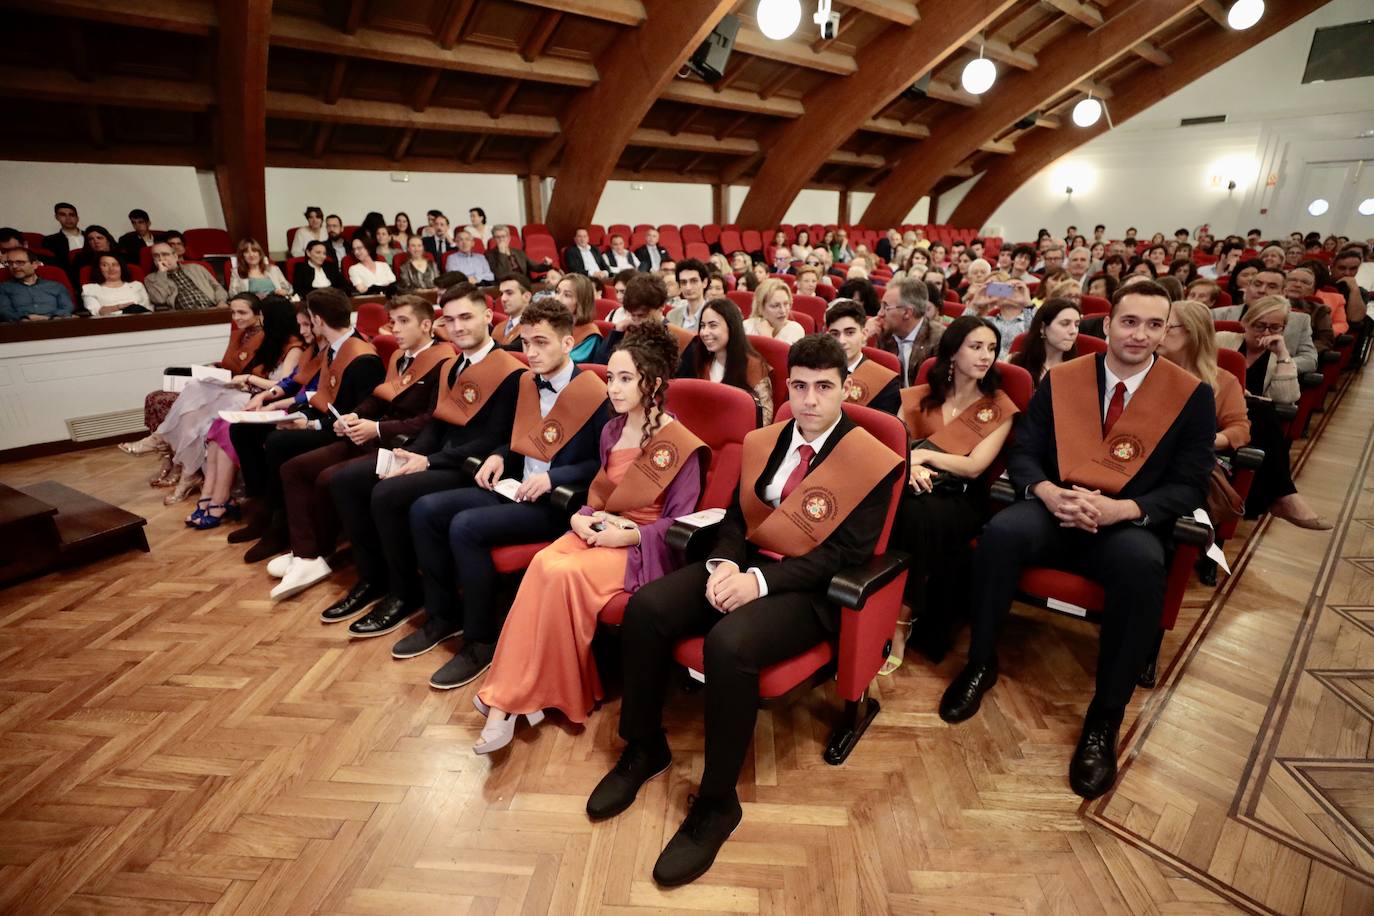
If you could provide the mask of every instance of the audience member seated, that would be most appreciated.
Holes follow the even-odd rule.
[[[627,248],[625,237],[617,232],[611,236],[609,248],[603,255],[603,260],[609,273],[616,274],[625,270],[638,270],[640,266],[638,258]]]
[[[907,278],[899,282],[888,284],[881,300],[881,310],[866,322],[865,330],[870,337],[876,338],[875,346],[897,356],[902,366],[902,388],[914,384],[918,369],[924,360],[933,353],[944,328],[939,319],[939,303],[931,302],[925,282]],[[852,298],[844,295],[842,290],[840,298]],[[870,311],[865,304],[865,313]]]
[[[421,608],[425,601],[408,517],[413,504],[424,495],[473,486],[473,476],[464,466],[469,457],[483,459],[510,442],[520,381],[526,365],[498,346],[489,334],[492,315],[482,291],[467,283],[446,289],[440,300],[449,342],[459,350],[459,356],[445,363],[440,375],[441,383],[432,418],[406,447],[393,449],[393,463],[380,475],[364,461],[346,465],[334,474],[328,486],[334,507],[351,544],[358,578],[347,594],[320,615],[325,624],[347,621],[373,608],[366,617],[351,624],[350,634],[369,638],[390,633]],[[551,303],[541,311],[562,310],[562,305]]]
[[[1265,267],[1250,272],[1249,280],[1243,286],[1243,302],[1231,306],[1212,309],[1213,320],[1235,320],[1244,321],[1250,307],[1265,298],[1283,296],[1286,284],[1284,271]],[[1285,315],[1285,347],[1295,362],[1297,374],[1316,371],[1317,365],[1317,352],[1313,340],[1311,316],[1301,311],[1292,312],[1290,307],[1290,314]]]
[[[497,278],[514,274],[519,274],[530,277],[552,264],[552,260],[546,256],[538,265],[533,264],[524,251],[513,246],[510,226],[499,224],[492,229],[492,243],[484,253],[493,274]]]
[[[579,227],[574,234],[574,244],[565,249],[563,263],[569,274],[577,274],[602,279],[609,275],[609,271],[600,251],[590,244],[588,230]]]
[[[407,241],[407,259],[401,265],[397,274],[396,287],[399,293],[416,293],[437,289],[438,268],[435,262],[426,255],[425,240],[419,235],[410,235]]]
[[[513,350],[518,350],[524,345],[518,329],[523,313],[533,300],[533,286],[529,279],[522,274],[516,273],[500,277],[499,288],[501,309],[507,316],[507,320],[492,329],[491,333],[498,345]]]
[[[142,282],[131,280],[131,272],[116,253],[98,254],[91,272],[92,281],[82,286],[81,292],[83,308],[93,317],[104,317],[121,314],[147,313],[152,310],[148,294]]]
[[[677,262],[674,277],[683,303],[672,308],[667,314],[667,322],[688,331],[695,333],[698,329],[706,301],[705,297],[706,281],[708,272],[706,266],[698,260],[689,258]]]
[[[1103,273],[1097,273],[1088,278],[1085,294],[1108,300],[1112,298],[1119,286],[1118,282],[1115,278]]]
[[[791,255],[793,260],[800,260],[804,261],[808,256],[812,254],[813,250],[809,231],[805,229],[799,229],[795,237],[795,240],[791,247]]]
[[[1226,453],[1247,445],[1251,442],[1251,426],[1247,412],[1245,392],[1232,372],[1218,369],[1216,332],[1209,308],[1198,301],[1183,300],[1172,304],[1167,332],[1157,351],[1158,355],[1171,361],[1212,388],[1216,407],[1216,432],[1214,446],[1217,452]]]
[[[495,278],[491,266],[483,255],[475,252],[473,234],[465,227],[456,234],[457,250],[449,253],[442,261],[445,271],[460,271],[467,275],[470,282],[494,282]]]
[[[1340,304],[1344,312],[1344,297],[1329,293],[1319,293],[1320,289],[1330,285],[1330,277],[1324,265],[1317,261],[1306,261],[1287,271],[1283,296],[1287,297],[1293,310],[1303,312],[1309,316],[1314,347],[1320,353],[1334,346],[1337,318],[1331,305],[1325,301],[1325,297],[1342,300]],[[1342,313],[1339,318],[1341,324],[1346,326],[1345,317]]]
[[[374,348],[351,327],[352,314],[348,297],[334,289],[313,290],[306,299],[316,340],[323,340],[324,363],[316,392],[306,403],[293,406],[293,417],[276,427],[254,424],[235,424],[231,431],[231,441],[239,457],[247,495],[254,500],[249,524],[228,536],[231,544],[257,540],[243,558],[249,564],[284,553],[288,545],[284,495],[280,469],[292,458],[333,442],[334,413],[349,414],[382,382],[386,371]]]
[[[404,250],[393,240],[391,228],[385,224],[376,227],[373,235],[374,245],[372,250],[376,259],[389,267],[395,257],[401,254]]]
[[[325,240],[330,256],[336,263],[341,264],[349,253],[348,241],[344,236],[344,225],[340,216],[331,213],[325,220],[326,235]]]
[[[397,343],[383,381],[350,412],[341,414],[332,424],[335,440],[284,462],[280,470],[289,538],[289,552],[268,565],[268,573],[282,579],[269,593],[273,601],[286,599],[327,578],[332,573],[327,557],[336,543],[339,525],[328,489],[333,476],[353,461],[375,469],[379,449],[407,443],[432,417],[446,363],[454,354],[452,347],[432,337],[433,306],[421,297],[403,294],[389,300],[389,324]]]
[[[294,295],[294,290],[258,242],[253,239],[243,239],[237,247],[237,266],[231,276],[229,291],[231,295],[241,292],[251,292],[261,297],[273,293],[288,297]]]
[[[455,249],[454,243],[449,230],[449,225],[447,217],[437,211],[432,211],[430,218],[430,225],[423,236],[425,249],[431,256],[437,264],[442,265],[446,263],[447,254]]]
[[[66,202],[60,202],[54,205],[54,216],[59,224],[59,231],[43,238],[42,248],[53,256],[53,265],[67,270],[70,276],[72,255],[81,251],[85,244],[85,234],[79,227],[79,216],[75,206]],[[74,277],[73,286],[78,281]]]
[[[373,259],[365,238],[360,233],[354,236],[351,245],[352,255],[355,261],[348,269],[348,281],[355,295],[388,295],[395,290],[396,278],[388,261]]]
[[[199,264],[183,264],[171,241],[165,240],[154,245],[152,249],[152,258],[155,270],[146,276],[144,283],[148,298],[155,310],[196,310],[225,306],[228,294],[211,273]]]
[[[231,439],[231,425],[220,417],[212,421],[206,436],[204,474],[201,486],[202,497],[193,513],[186,521],[187,526],[199,530],[210,530],[218,527],[225,521],[237,521],[241,516],[241,507],[231,496],[234,484],[238,477],[240,463]],[[304,301],[294,304],[297,334],[303,345],[295,370],[267,388],[254,393],[243,409],[249,411],[287,409],[298,403],[293,395],[300,391],[302,403],[316,387],[319,373],[324,357],[315,339],[308,307]],[[256,376],[248,376],[251,386],[261,387],[261,380]],[[275,299],[269,296],[265,303]]]
[[[79,288],[81,284],[80,274],[82,267],[89,268],[94,275],[98,257],[104,254],[119,254],[117,242],[111,233],[102,226],[92,225],[84,229],[85,246],[70,254],[68,266],[68,273],[74,287]]]
[[[391,226],[391,234],[394,244],[402,251],[409,252],[409,239],[416,234],[412,228],[411,220],[406,212],[398,211],[394,216]]]
[[[969,304],[964,313],[985,318],[996,328],[1001,336],[999,359],[1005,359],[1016,336],[1029,330],[1034,314],[1028,286],[1022,281],[994,275],[988,283],[970,285],[966,300]],[[994,295],[999,289],[992,284],[1011,286],[1011,295]],[[1063,292],[1074,292],[1070,289],[1060,291],[1061,298]],[[1072,286],[1078,286],[1071,279]],[[1051,284],[1051,292],[1056,288]],[[995,309],[997,314],[990,314]]]
[[[396,644],[392,654],[400,659],[418,655],[461,632],[464,642],[458,653],[431,676],[430,686],[448,690],[469,683],[488,669],[495,654],[502,608],[497,605],[498,577],[490,552],[496,546],[555,540],[568,529],[567,517],[548,498],[555,487],[587,487],[599,470],[598,445],[610,416],[606,386],[596,373],[577,368],[570,357],[574,339],[572,317],[553,303],[531,304],[519,329],[531,370],[520,378],[513,425],[507,441],[488,456],[475,476],[475,486],[422,496],[409,508],[410,527],[424,581],[425,628]],[[513,498],[494,489],[502,479],[518,484]],[[367,628],[370,618],[363,618],[354,629]],[[542,717],[531,713],[533,723]]]
[[[820,280],[820,273],[816,267],[803,266],[796,270],[796,286],[795,293],[799,296],[818,296],[817,290]]]
[[[811,335],[793,345],[789,354],[789,398],[795,419],[755,431],[746,438],[740,486],[705,562],[696,562],[645,585],[630,599],[622,627],[624,686],[619,732],[627,744],[617,764],[588,797],[587,812],[595,821],[618,815],[631,805],[643,783],[667,770],[673,761],[661,720],[678,639],[705,634],[705,768],[685,821],[658,858],[652,877],[662,886],[682,885],[704,874],[743,816],[735,790],[757,720],[760,671],[832,637],[839,627],[838,610],[824,596],[833,574],[870,558],[881,531],[896,475],[903,473],[900,459],[843,413],[846,357],[839,343],[824,335]],[[835,494],[835,511],[820,525],[804,532],[797,521],[805,495],[819,489]]]
[[[302,257],[307,255],[308,247],[313,241],[328,242],[330,235],[324,227],[324,215],[322,209],[316,206],[308,206],[303,213],[307,222],[305,226],[297,227],[291,243],[289,257]]]
[[[666,324],[663,311],[667,298],[667,287],[658,275],[639,272],[634,272],[626,282],[623,304],[613,312],[613,329],[600,344],[589,361],[601,365],[607,365],[611,356],[619,346],[629,328],[644,323],[663,324],[674,339],[679,357],[695,338],[694,334],[674,325]],[[676,357],[673,364],[676,369],[677,361]]]
[[[149,214],[144,209],[134,209],[129,212],[128,216],[132,229],[118,239],[118,246],[124,261],[132,265],[139,265],[141,258],[141,250],[145,247],[150,247],[163,239],[165,233],[152,231]]]
[[[1063,299],[1069,301],[1077,306],[1081,306],[1083,293],[1080,283],[1069,277],[1042,283],[1039,292],[1043,292],[1047,299]]]
[[[305,260],[295,265],[292,280],[293,288],[297,296],[303,300],[315,289],[334,288],[346,294],[351,292],[341,274],[338,265],[329,258],[327,244],[321,241],[310,241],[305,248]]]
[[[750,318],[744,324],[746,333],[779,340],[790,345],[803,337],[805,332],[802,326],[790,317],[792,308],[792,293],[787,283],[781,279],[770,278],[763,281],[755,291],[754,301]]]
[[[1199,278],[1188,285],[1185,294],[1187,300],[1199,302],[1210,309],[1216,307],[1219,302],[1221,289],[1216,281],[1203,278]]]
[[[0,321],[5,322],[46,320],[71,317],[75,312],[72,297],[64,283],[38,277],[36,272],[38,264],[33,254],[28,248],[8,248],[4,253],[5,263],[11,274],[10,279],[0,284]]]
[[[670,253],[659,244],[660,235],[657,229],[651,227],[645,231],[644,238],[645,243],[634,250],[633,254],[638,263],[638,269],[647,273],[655,273],[662,269],[663,265],[672,259]]]
[[[742,389],[753,397],[758,407],[761,425],[768,425],[772,420],[774,409],[772,382],[769,365],[749,344],[740,309],[729,299],[708,300],[703,308],[696,338],[684,351],[675,377],[708,379]]]
[[[840,342],[846,358],[846,402],[866,406],[896,415],[900,408],[900,378],[896,372],[868,358],[862,351],[868,338],[864,328],[866,317],[860,304],[853,299],[835,299],[825,313],[826,332]]]
[[[571,332],[575,342],[570,356],[575,363],[589,362],[601,343],[602,337],[596,321],[595,301],[597,297],[596,286],[586,275],[570,274],[561,279],[556,287],[558,301],[573,315],[574,325]]]
[[[1250,303],[1240,320],[1245,329],[1243,333],[1216,332],[1217,349],[1236,349],[1246,356],[1246,387],[1253,444],[1265,452],[1265,462],[1257,471],[1247,498],[1246,515],[1252,518],[1267,512],[1301,527],[1316,530],[1329,530],[1333,524],[1316,513],[1297,491],[1292,478],[1288,443],[1274,409],[1275,405],[1295,404],[1302,395],[1298,380],[1299,371],[1288,348],[1286,328],[1300,313],[1292,313],[1290,303],[1283,296],[1264,296]]]
[[[1338,253],[1332,261],[1330,270],[1333,288],[1341,295],[1346,297],[1345,309],[1348,324],[1352,331],[1362,328],[1366,319],[1369,296],[1359,283],[1358,276],[1364,262],[1364,256],[1360,248],[1346,248]]]
[[[930,660],[938,665],[950,648],[953,612],[970,580],[968,543],[980,531],[986,511],[984,496],[974,485],[1002,450],[1019,410],[1001,389],[1000,375],[995,365],[1000,347],[996,330],[983,319],[968,315],[954,320],[941,337],[926,383],[901,390],[901,416],[914,444],[910,452],[908,488],[900,505],[893,543],[911,556],[903,606],[893,638],[891,654],[879,674],[890,674],[902,665],[908,630],[914,645]]]
[[[1078,356],[1077,342],[1081,315],[1077,305],[1071,300],[1060,298],[1050,298],[1037,309],[1027,331],[1022,350],[1009,356],[1008,361],[1025,369],[1030,374],[1033,385],[1038,387],[1051,369]]]
[[[942,720],[959,723],[977,713],[982,697],[998,680],[997,639],[1025,566],[1051,566],[1081,572],[1105,588],[1095,690],[1069,770],[1070,787],[1083,798],[1094,799],[1109,790],[1116,778],[1116,748],[1119,726],[1139,676],[1155,649],[1164,603],[1167,571],[1166,542],[1176,519],[1203,505],[1214,459],[1215,407],[1211,389],[1172,363],[1152,356],[1167,332],[1171,302],[1157,284],[1143,283],[1118,292],[1107,323],[1108,353],[1056,366],[1035,393],[1026,416],[1018,423],[1008,471],[1019,501],[994,515],[981,534],[974,561],[969,602],[973,630],[967,665],[947,688],[938,709]]]

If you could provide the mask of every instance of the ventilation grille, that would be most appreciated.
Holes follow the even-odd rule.
[[[1210,124],[1223,123],[1227,122],[1227,115],[1216,115],[1214,116],[1208,116],[1188,118],[1184,118],[1180,120],[1180,127],[1185,127]]]
[[[113,436],[125,435],[145,431],[143,408],[127,410],[84,417],[72,418],[66,421],[71,440],[77,442],[91,441]]]

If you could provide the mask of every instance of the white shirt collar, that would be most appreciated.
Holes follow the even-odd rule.
[[[824,447],[827,440],[834,431],[843,417],[843,411],[834,422],[822,433],[809,442],[804,439],[799,427],[794,421],[793,426],[793,431],[788,454],[795,452],[801,445],[809,445],[813,450],[813,457],[820,454]]]
[[[923,316],[917,323],[909,334],[898,339],[905,343],[914,344],[916,338],[920,331],[925,318]]]
[[[489,337],[486,344],[473,355],[464,354],[471,366],[481,362],[496,346],[495,340]]]
[[[1140,386],[1154,364],[1153,356],[1150,366],[1126,379],[1120,379],[1109,369],[1104,358],[1105,391],[1109,396],[1119,382],[1126,384],[1126,398],[1130,398]]]
[[[541,376],[546,381],[554,387],[556,394],[561,392],[571,379],[575,366],[572,360],[568,359],[560,370],[551,376]]]
[[[336,356],[345,342],[351,337],[351,334],[345,334],[332,343],[330,345],[331,352]]]
[[[847,369],[848,373],[853,373],[865,358],[861,351],[859,356],[852,362],[848,364]]]
[[[434,338],[431,337],[423,346],[413,352],[406,351],[403,355],[413,359],[421,353],[430,348],[434,343]]]

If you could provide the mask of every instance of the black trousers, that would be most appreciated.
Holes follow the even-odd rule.
[[[409,523],[409,509],[421,496],[472,485],[472,475],[456,470],[430,470],[380,481],[375,472],[375,462],[355,461],[345,465],[332,476],[329,486],[338,516],[349,537],[360,579],[378,587],[418,608],[422,600],[422,590]]]
[[[236,452],[247,495],[254,498],[265,497],[267,484],[267,464],[264,448],[268,436],[276,431],[275,427],[268,425],[230,424],[231,442]]]
[[[894,546],[910,554],[911,558],[904,598],[915,620],[931,614],[945,621],[952,617],[955,603],[960,600],[969,579],[967,571],[971,554],[969,543],[981,526],[985,512],[980,502],[968,494],[940,490],[918,495],[908,489],[899,505],[893,536]]]
[[[1123,522],[1094,534],[1062,526],[1039,500],[1020,501],[994,515],[984,529],[975,555],[972,585],[972,638],[969,652],[970,662],[983,665],[995,657],[998,634],[1015,593],[1019,577],[1024,567],[1047,565],[1081,574],[1105,585],[1105,595],[1099,638],[1099,653],[1093,709],[1100,713],[1117,714],[1124,710],[1134,690],[1138,676],[1154,649],[1162,616],[1167,572],[1163,540],[1149,529]]]
[[[1291,443],[1285,438],[1280,420],[1271,402],[1247,399],[1247,410],[1251,424],[1251,446],[1264,451],[1264,460],[1256,472],[1246,500],[1245,512],[1246,518],[1256,518],[1268,511],[1274,502],[1283,497],[1298,492],[1292,478],[1290,447]]]
[[[655,741],[662,735],[662,711],[677,641],[705,633],[704,665],[706,682],[705,767],[700,790],[702,796],[717,797],[733,795],[753,734],[759,702],[759,673],[762,668],[788,658],[830,637],[809,594],[787,593],[764,596],[726,615],[714,609],[705,599],[706,563],[695,563],[644,586],[629,601],[622,627],[624,684],[619,735],[628,741]]]
[[[499,577],[490,555],[491,547],[553,540],[569,528],[566,514],[553,508],[546,499],[530,503],[516,503],[490,491],[472,486],[463,489],[428,494],[416,500],[410,508],[410,527],[423,579],[424,605],[428,617],[462,629],[468,642],[495,643],[500,633],[501,610],[495,606]]]

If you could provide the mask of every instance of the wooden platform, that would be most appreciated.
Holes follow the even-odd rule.
[[[352,570],[282,606],[269,603],[266,573],[243,565],[222,532],[191,532],[145,483],[152,465],[111,449],[2,467],[12,486],[55,477],[151,519],[152,555],[130,554],[0,590],[0,913],[766,913],[1295,913],[1374,914],[1374,440],[1374,372],[1345,392],[1339,410],[1319,417],[1298,484],[1338,528],[1323,534],[1265,522],[1227,545],[1237,572],[1217,593],[1195,587],[1162,653],[1167,669],[1154,692],[1138,691],[1128,719],[1123,777],[1112,795],[1085,805],[1066,786],[1066,768],[1091,685],[1097,633],[1089,623],[1022,608],[1008,628],[1002,678],[975,720],[950,728],[934,713],[940,692],[961,662],[962,647],[938,670],[913,660],[879,685],[883,711],[845,767],[828,767],[819,758],[833,706],[828,692],[762,716],[741,786],[746,818],[713,870],[695,885],[665,893],[650,882],[652,861],[678,822],[701,769],[701,695],[674,697],[668,718],[676,764],[620,819],[592,826],[581,812],[587,793],[617,756],[615,700],[579,729],[556,720],[520,733],[512,749],[489,761],[469,751],[483,723],[471,707],[472,688],[436,693],[425,682],[448,652],[396,663],[387,638],[354,643],[316,618],[350,580]]]
[[[74,566],[130,549],[149,550],[145,533],[146,519],[60,483],[49,480],[18,490],[0,483],[0,542],[6,545],[4,558],[0,558],[0,585],[59,568]]]

